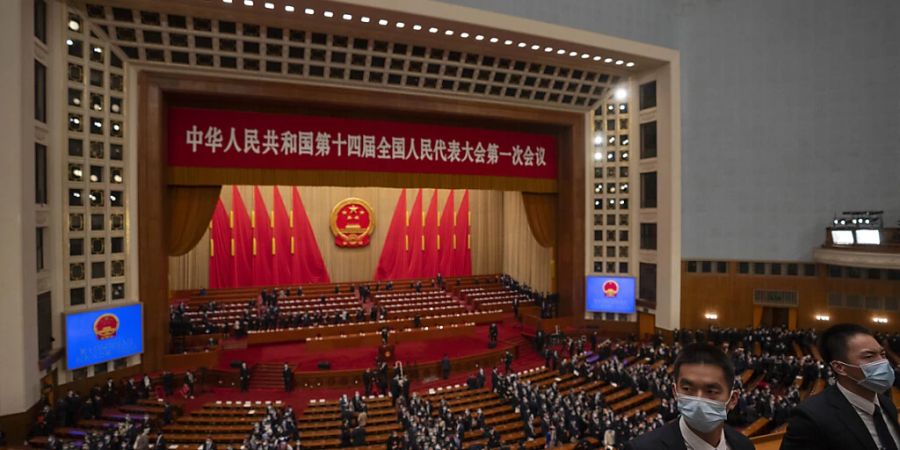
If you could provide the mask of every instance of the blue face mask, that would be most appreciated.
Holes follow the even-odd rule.
[[[858,366],[847,364],[842,362],[845,366],[852,367],[856,367],[861,369],[864,375],[863,379],[859,380],[849,377],[860,385],[878,394],[885,392],[893,386],[895,379],[895,375],[894,370],[890,363],[886,358],[881,360]]]
[[[695,430],[703,433],[707,433],[712,431],[726,420],[727,416],[727,402],[720,402],[703,398],[678,394],[677,399],[677,403],[678,409],[688,425]],[[731,398],[731,394],[729,394],[729,399]]]

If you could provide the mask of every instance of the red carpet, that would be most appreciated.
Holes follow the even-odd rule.
[[[303,343],[288,343],[282,344],[249,347],[245,349],[224,351],[220,360],[220,369],[229,369],[230,362],[236,360],[245,361],[250,366],[263,362],[270,363],[275,362],[296,365],[295,371],[316,371],[318,362],[324,360],[331,361],[331,370],[362,369],[373,367],[377,352],[377,348],[348,348],[339,352],[329,351],[308,351]],[[473,336],[432,341],[414,342],[400,344],[395,347],[397,358],[405,364],[421,363],[439,361],[445,353],[450,359],[481,353],[487,350],[488,325],[477,326]],[[506,320],[499,326],[499,342],[514,341],[520,337],[521,331],[517,322]]]
[[[319,360],[326,359],[331,361],[333,370],[365,368],[374,366],[376,348],[360,348],[348,349],[338,352],[307,352],[302,343],[252,347],[246,349],[225,351],[221,360],[223,369],[228,369],[228,363],[233,360],[245,360],[250,366],[262,362],[287,362],[300,365],[295,371],[314,371]],[[280,400],[293,407],[297,412],[302,411],[311,399],[335,399],[345,393],[352,395],[356,388],[323,388],[313,389],[299,388],[289,393],[274,389],[252,389],[244,394],[235,388],[214,388],[208,391],[200,392],[194,400],[184,400],[176,396],[169,400],[181,405],[188,411],[213,401],[273,401]],[[487,325],[477,327],[475,336],[442,340],[401,344],[396,347],[398,358],[405,363],[437,361],[446,353],[451,359],[487,351]],[[520,325],[510,314],[499,326],[499,339],[501,346],[505,343],[521,343],[519,356],[513,363],[513,370],[518,371],[542,365],[544,361],[528,343],[522,342]],[[450,384],[463,384],[471,373],[452,372],[449,380],[433,380],[413,381],[411,391],[421,391]],[[491,368],[485,368],[488,374]]]

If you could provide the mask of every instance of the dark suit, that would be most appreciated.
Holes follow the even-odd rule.
[[[686,446],[679,425],[679,419],[676,419],[655,430],[640,436],[627,443],[624,448],[627,450],[659,450],[663,449],[680,450],[686,450]],[[724,430],[727,443],[731,450],[753,450],[756,448],[749,439],[736,430],[726,425]]]
[[[829,386],[821,394],[808,398],[792,411],[787,430],[781,446],[781,450],[832,449],[836,450],[843,449],[878,450],[867,428],[852,405],[836,386]],[[886,420],[888,427],[892,425],[897,429],[897,411],[889,395],[879,395],[879,402],[885,414],[891,420]]]

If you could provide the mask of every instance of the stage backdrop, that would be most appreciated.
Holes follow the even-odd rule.
[[[325,187],[299,186],[299,191],[330,277],[332,282],[371,280],[375,272],[396,203],[402,190],[389,188]],[[473,275],[505,272],[540,290],[550,290],[550,271],[551,249],[540,246],[530,232],[520,192],[470,190],[472,269]],[[336,246],[330,227],[330,216],[335,204],[349,197],[358,197],[368,202],[375,213],[375,229],[369,246],[362,248],[341,248]],[[182,256],[170,258],[169,286],[171,290],[207,288],[209,269],[209,228],[193,250]],[[253,186],[238,186],[239,191],[249,211],[253,208]],[[232,209],[232,186],[224,186],[220,197],[226,210]],[[273,196],[272,186],[260,186],[260,192],[269,207]],[[438,204],[441,208],[449,195],[450,190],[437,190]],[[423,188],[423,204],[427,206],[436,190]],[[407,189],[407,204],[410,209],[419,189]],[[464,190],[455,190],[455,209],[459,208]],[[290,200],[290,187],[278,187],[283,197]]]

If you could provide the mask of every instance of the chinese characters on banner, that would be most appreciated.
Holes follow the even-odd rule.
[[[344,170],[477,175],[553,179],[557,176],[557,139],[551,135],[397,122],[191,108],[170,108],[168,118],[168,165],[186,167],[299,169],[306,170]]]

